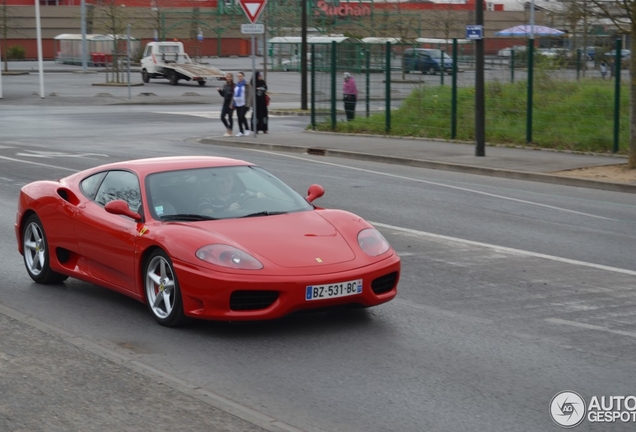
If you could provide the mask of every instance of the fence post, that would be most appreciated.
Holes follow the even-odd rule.
[[[457,72],[458,50],[458,43],[457,38],[453,38],[453,59],[452,82],[452,88],[451,111],[451,138],[454,139],[456,138],[457,124]]]
[[[528,51],[527,62],[528,66],[527,79],[527,113],[526,136],[526,142],[531,144],[532,140],[532,125],[533,103],[533,68],[534,46],[534,39],[530,38],[532,39],[528,39]]]
[[[515,65],[514,67],[515,59],[515,53],[514,49],[511,49],[510,53],[511,53],[510,57],[510,61],[511,79],[511,83],[514,83],[514,73]]]
[[[390,95],[391,87],[391,61],[390,57],[391,53],[391,43],[387,41],[385,47],[386,45],[385,54],[385,64],[386,68],[385,77],[385,120],[385,131],[388,133],[391,129],[391,93]]]
[[[370,117],[370,61],[370,50],[366,48],[365,52],[366,60],[366,97],[365,95],[366,101],[366,117]]]
[[[581,50],[580,47],[577,51],[576,68],[577,72],[577,82],[580,78],[581,64]]]
[[[444,86],[444,74],[445,70],[444,65],[444,57],[445,51],[442,49],[440,49],[440,57],[441,67],[440,76],[441,74],[440,82],[441,86]]]
[[[336,42],[332,40],[331,47],[331,109],[331,126],[332,130],[336,130],[336,66]]]
[[[619,136],[620,114],[620,94],[621,72],[622,46],[622,40],[618,37],[616,40],[615,69],[614,67],[615,75],[615,95],[614,118],[614,132],[613,153],[619,152]]]

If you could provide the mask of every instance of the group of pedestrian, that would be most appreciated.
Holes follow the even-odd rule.
[[[233,130],[233,114],[236,110],[239,130],[235,136],[249,136],[251,131],[260,131],[268,134],[268,113],[269,97],[267,93],[268,87],[261,72],[257,71],[251,81],[247,83],[243,72],[237,72],[238,83],[234,83],[234,77],[232,73],[227,73],[225,86],[216,89],[224,99],[221,114],[221,120],[226,128],[225,136],[232,136]],[[354,121],[358,94],[357,86],[354,79],[350,73],[346,72],[343,75],[343,100],[347,121]],[[249,109],[255,106],[256,130],[253,120],[249,126],[246,117]],[[255,88],[255,104],[253,101]]]
[[[221,114],[221,120],[226,128],[226,132],[223,136],[232,136],[233,132],[233,115],[235,110],[237,115],[238,131],[235,136],[249,136],[252,131],[268,133],[268,104],[267,85],[261,72],[257,71],[249,84],[246,82],[244,72],[237,72],[237,83],[234,82],[234,77],[232,73],[227,73],[225,77],[226,81],[225,85],[217,89],[219,94],[223,97],[223,104]],[[256,108],[256,129],[253,120],[248,124],[247,117],[247,113],[254,105]],[[254,89],[256,90],[255,103],[254,102]]]

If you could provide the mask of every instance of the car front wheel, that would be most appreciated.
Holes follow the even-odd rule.
[[[178,282],[170,259],[166,253],[161,250],[157,250],[148,257],[145,268],[145,291],[147,304],[153,316],[158,323],[164,326],[171,327],[179,326],[185,322],[185,316],[183,310],[183,304]]]
[[[33,214],[26,221],[23,231],[23,255],[25,266],[29,275],[36,283],[45,284],[51,284],[60,283],[69,277],[54,271],[50,268],[50,252],[44,229],[42,223],[37,215]]]
[[[150,78],[148,72],[145,70],[143,70],[142,73],[142,80],[144,83],[148,83],[150,82]]]

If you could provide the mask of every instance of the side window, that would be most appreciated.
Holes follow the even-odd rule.
[[[95,201],[99,204],[103,206],[112,200],[119,199],[126,201],[130,209],[137,212],[141,204],[140,197],[140,189],[137,177],[132,173],[125,171],[109,171],[99,188],[96,195]]]
[[[95,174],[85,179],[80,183],[80,187],[85,196],[92,200],[94,200],[97,190],[101,182],[106,174],[106,172],[100,172],[102,173]]]

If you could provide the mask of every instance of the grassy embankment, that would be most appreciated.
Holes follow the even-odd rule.
[[[614,82],[592,79],[570,82],[535,79],[535,83],[532,137],[532,146],[584,152],[611,152],[613,148],[614,112]],[[399,108],[391,111],[391,135],[451,139],[451,85],[433,87],[421,86],[410,93]],[[526,145],[526,117],[527,91],[525,82],[509,83],[491,82],[486,84],[485,98],[486,110],[486,141],[488,145]],[[475,88],[458,88],[457,125],[456,140],[465,141],[474,140],[475,111]],[[358,133],[385,134],[385,112],[371,113],[370,117],[365,117],[358,106],[357,118],[351,122],[338,122],[336,130],[340,132]],[[627,153],[629,134],[629,95],[627,85],[621,87],[621,101],[619,153]],[[318,125],[318,130],[331,130],[329,121]]]

